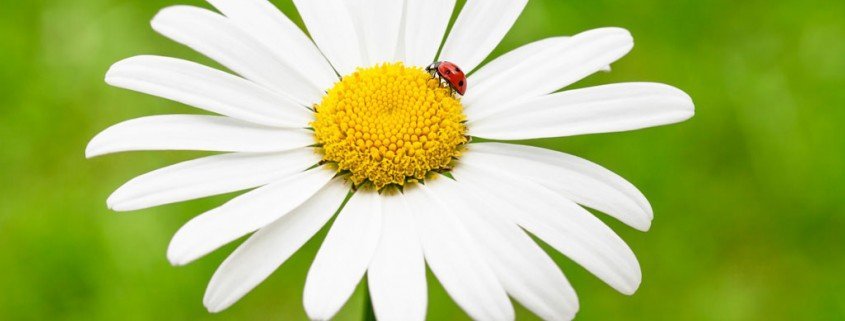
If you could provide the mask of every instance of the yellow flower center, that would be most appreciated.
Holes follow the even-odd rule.
[[[391,184],[401,186],[408,182],[424,179],[428,173],[449,171],[453,160],[460,155],[461,146],[467,143],[465,119],[460,101],[453,96],[450,90],[421,68],[407,67],[400,63],[388,63],[369,68],[359,68],[355,73],[346,76],[329,91],[315,108],[316,120],[311,123],[317,142],[322,148],[324,163],[335,164],[339,172],[349,174],[349,179],[358,187],[370,181],[378,190]]]

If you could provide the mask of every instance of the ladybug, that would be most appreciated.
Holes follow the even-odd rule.
[[[451,62],[445,61],[440,61],[432,64],[425,69],[433,75],[431,76],[438,78],[442,81],[445,81],[456,92],[461,95],[465,94],[467,87],[467,79],[465,74],[458,66]]]

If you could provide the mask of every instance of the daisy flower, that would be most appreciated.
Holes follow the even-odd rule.
[[[626,83],[563,91],[557,91],[612,64],[633,48],[632,36],[622,28],[604,28],[532,42],[480,66],[526,7],[527,0],[467,0],[449,33],[445,35],[456,0],[293,0],[310,37],[267,0],[207,0],[217,11],[189,6],[165,7],[151,22],[154,30],[220,63],[234,74],[180,59],[141,55],[115,63],[105,76],[108,84],[183,103],[218,115],[164,115],[139,118],[114,125],[93,138],[86,150],[87,157],[138,150],[188,150],[222,152],[147,173],[129,181],[108,198],[108,206],[115,211],[129,211],[238,191],[250,190],[186,223],[173,238],[166,254],[172,265],[185,265],[245,235],[252,235],[226,259],[212,277],[203,301],[211,313],[227,309],[265,279],[338,213],[309,270],[304,290],[304,309],[312,320],[332,319],[366,274],[375,315],[381,320],[424,320],[427,306],[426,265],[456,303],[474,320],[510,320],[515,318],[511,298],[545,320],[572,320],[580,306],[574,290],[556,264],[529,235],[538,237],[623,294],[633,294],[641,282],[641,270],[631,249],[607,226],[584,208],[599,210],[638,230],[648,231],[653,215],[647,199],[629,182],[592,162],[561,152],[500,142],[470,143],[471,137],[502,141],[624,131],[684,121],[695,113],[691,98],[679,89],[656,83]],[[458,96],[449,84],[424,69],[435,61],[450,61],[468,75],[466,95]]]

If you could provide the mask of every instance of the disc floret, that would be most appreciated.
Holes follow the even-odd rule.
[[[465,119],[460,101],[451,94],[451,89],[444,86],[421,68],[405,66],[401,63],[388,63],[369,68],[360,68],[354,73],[345,77],[332,88],[315,108],[316,120],[311,123],[318,145],[322,147],[323,162],[335,164],[338,171],[348,173],[348,177],[357,187],[370,182],[378,189],[391,185],[402,186],[410,181],[423,180],[427,174],[434,172],[445,172],[451,169],[454,159],[460,156],[461,146],[467,143]]]

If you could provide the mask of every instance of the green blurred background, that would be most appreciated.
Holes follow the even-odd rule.
[[[625,81],[658,81],[684,88],[696,101],[698,115],[683,124],[628,133],[543,140],[528,142],[589,158],[629,179],[647,195],[656,211],[652,231],[642,234],[600,214],[635,250],[643,267],[644,283],[632,298],[619,294],[561,255],[551,252],[576,288],[582,305],[578,320],[845,320],[845,134],[845,2],[828,0],[586,1],[533,0],[495,54],[500,54],[527,42],[555,35],[567,35],[603,25],[629,28],[637,41],[633,52],[613,66],[613,73],[599,73],[576,86]],[[132,153],[87,160],[82,155],[88,139],[111,124],[143,115],[198,112],[176,103],[108,87],[102,77],[111,63],[136,54],[159,54],[187,58],[218,66],[197,54],[154,33],[147,24],[158,9],[177,3],[172,0],[0,0],[0,231],[0,320],[304,320],[301,295],[307,269],[324,234],[315,238],[263,284],[228,311],[208,315],[201,303],[207,281],[233,245],[186,267],[172,268],[164,258],[169,237],[188,219],[227,200],[231,195],[123,214],[108,212],[104,201],[112,190],[136,175],[201,153]],[[430,276],[429,320],[467,319]],[[336,319],[360,320],[363,298],[360,288]],[[288,0],[273,1],[297,22],[302,22]],[[517,312],[519,320],[535,320],[521,307]],[[179,0],[184,3],[209,7],[198,0]]]

